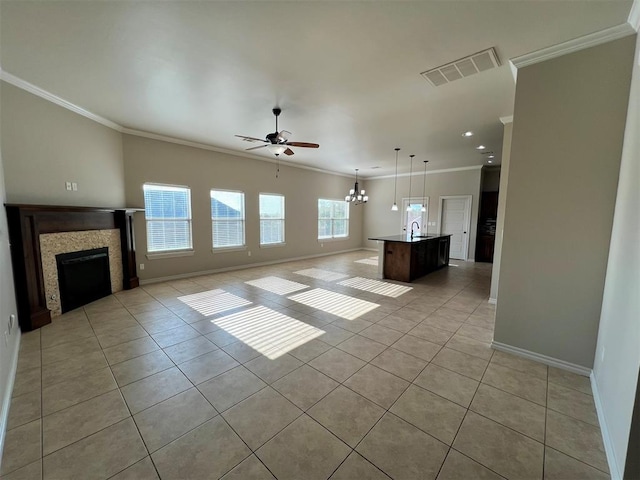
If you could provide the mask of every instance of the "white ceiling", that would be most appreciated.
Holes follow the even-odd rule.
[[[500,156],[502,127],[498,117],[512,115],[515,87],[508,59],[626,22],[632,1],[502,1],[272,2],[133,2],[58,2],[1,1],[1,69],[55,95],[125,127],[239,151],[252,146],[233,136],[237,134],[262,137],[275,129],[271,108],[281,106],[280,128],[292,131],[291,140],[320,143],[320,150],[295,148],[296,155],[285,160],[345,174],[358,167],[364,177],[394,173],[394,146],[402,147],[399,172],[408,171],[409,153],[415,153],[416,166],[429,159],[429,170],[481,165],[485,162],[474,147],[481,142]],[[439,87],[432,87],[419,73],[491,46],[495,47],[503,66]],[[460,135],[465,129],[476,132],[470,140]]]

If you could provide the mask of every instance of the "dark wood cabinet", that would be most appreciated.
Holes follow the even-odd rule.
[[[476,257],[476,261],[483,262],[492,262],[493,260],[495,240],[495,236],[491,235],[479,235],[477,240]]]
[[[417,241],[400,240],[396,241],[384,240],[383,273],[384,278],[405,282],[410,282],[442,267],[448,265],[449,257],[450,236],[437,237],[421,239]]]
[[[400,281],[407,282],[411,281],[412,260],[411,256],[412,252],[412,245],[407,243],[391,242],[385,242],[384,249],[384,278],[394,279]]]
[[[495,241],[495,235],[497,219],[498,199],[498,192],[483,192],[481,198],[476,245],[476,249],[475,260],[479,262],[493,262],[494,247]]]
[[[497,192],[483,192],[481,197],[480,214],[480,219],[491,218],[497,218],[498,201],[499,193]]]

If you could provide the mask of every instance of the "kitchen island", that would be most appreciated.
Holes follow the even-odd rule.
[[[448,265],[449,261],[450,240],[451,234],[427,235],[421,236],[399,235],[380,237],[373,237],[368,239],[378,241],[379,261],[378,272],[380,278],[406,282],[410,282],[427,274]]]

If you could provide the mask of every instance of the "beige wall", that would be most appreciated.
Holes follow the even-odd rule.
[[[594,369],[594,377],[601,404],[599,410],[613,450],[613,462],[619,473],[618,478],[622,478],[629,439],[631,422],[640,365],[640,133],[640,37],[637,39],[631,94],[629,99],[623,149],[607,269]]]
[[[4,82],[0,82],[2,109],[1,123],[2,151],[4,162],[7,200],[12,203],[18,203],[107,207],[125,207],[124,172],[122,152],[122,135],[118,132]],[[66,191],[65,181],[77,182],[78,191]]]
[[[509,122],[504,124],[500,180],[498,202],[498,214],[496,224],[496,231],[494,249],[494,256],[492,268],[492,272],[490,294],[490,302],[495,303],[497,298],[502,250],[505,210],[507,199],[507,188],[508,182],[513,123]]]
[[[317,198],[342,199],[353,185],[354,178],[322,173],[300,168],[281,166],[279,178],[275,178],[276,165],[272,163],[130,135],[123,135],[127,205],[144,208],[142,185],[147,182],[190,186],[191,191],[194,256],[154,259],[146,258],[146,235],[144,213],[136,214],[136,252],[138,264],[145,263],[145,271],[138,271],[141,281],[189,273],[207,271],[265,262],[272,262],[291,258],[323,254],[361,247],[362,231],[362,211],[370,205],[350,206],[350,235],[348,240],[318,242],[317,237]],[[245,192],[246,230],[247,250],[212,254],[210,195],[211,188],[237,190]],[[258,193],[279,193],[285,195],[286,224],[285,240],[287,245],[281,247],[259,248]]]
[[[512,142],[494,339],[498,342],[588,368],[593,365],[613,216],[630,82],[635,39],[633,36],[530,66],[519,70],[516,91]]]
[[[363,243],[368,248],[376,248],[376,242],[367,240],[369,237],[393,235],[401,233],[402,205],[402,199],[408,197],[409,189],[409,176],[398,177],[397,194],[398,211],[392,213],[391,209],[394,199],[394,178],[387,178],[371,179],[367,181],[367,187],[370,198],[364,216]],[[479,167],[473,169],[427,174],[426,195],[429,199],[429,222],[438,222],[439,211],[439,197],[450,195],[472,195],[472,205],[469,244],[469,259],[475,259],[475,251],[478,211],[479,197],[481,185],[481,171]],[[424,176],[421,174],[412,176],[411,190],[411,198],[422,197],[423,191]],[[437,226],[428,227],[428,233],[437,233]]]
[[[20,332],[17,321],[17,309],[14,290],[14,284],[11,263],[8,229],[5,209],[0,207],[0,336],[0,449],[0,458],[2,458],[2,453],[6,431],[9,406],[14,373],[16,366]],[[2,154],[0,149],[0,201],[6,201]],[[7,321],[12,313],[16,316],[15,325],[7,339],[7,343],[5,345],[4,333],[7,329]],[[5,108],[0,101],[0,112]],[[4,145],[0,136],[0,147]]]

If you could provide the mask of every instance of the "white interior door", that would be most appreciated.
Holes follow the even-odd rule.
[[[470,224],[471,208],[471,196],[446,196],[440,198],[440,234],[451,234],[450,249],[450,258],[463,260],[467,260],[468,255]]]

